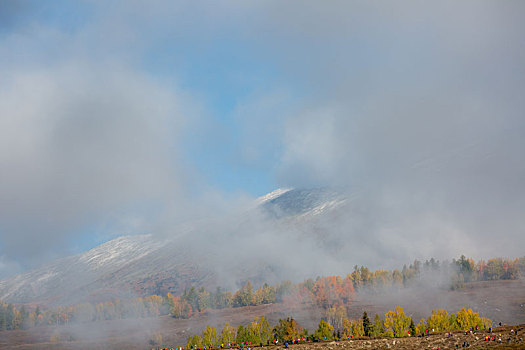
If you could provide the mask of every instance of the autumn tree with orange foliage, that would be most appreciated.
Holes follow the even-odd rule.
[[[313,294],[317,305],[326,309],[341,304],[345,305],[349,304],[354,297],[355,293],[351,279],[348,277],[343,280],[340,276],[330,276],[326,277],[319,277],[316,281],[313,287]]]

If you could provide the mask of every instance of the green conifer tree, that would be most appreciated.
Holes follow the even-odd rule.
[[[410,324],[409,326],[410,336],[415,336],[416,334],[416,328],[412,318],[410,318]]]
[[[363,323],[364,335],[367,336],[371,336],[372,330],[372,326],[369,319],[366,311],[364,311],[363,316]]]

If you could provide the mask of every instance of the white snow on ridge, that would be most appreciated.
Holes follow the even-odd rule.
[[[33,270],[0,281],[0,299],[10,299],[24,301],[33,300],[40,297],[48,292],[59,294],[66,291],[67,287],[76,288],[89,283],[106,274],[114,272],[132,262],[137,260],[162,247],[165,242],[158,240],[150,234],[145,235],[121,236],[79,255],[67,257]]]
[[[280,196],[289,191],[293,189],[294,188],[279,188],[263,196],[257,198],[256,202],[257,204],[261,204],[271,200]]]
[[[346,203],[346,199],[341,199],[343,200],[334,200],[326,202],[318,206],[313,208],[309,211],[303,214],[299,215],[299,217],[315,216],[321,214],[326,211],[335,209],[345,204]]]
[[[92,289],[119,286],[119,281],[124,280],[127,284],[139,281],[158,269],[166,267],[177,269],[184,258],[172,249],[192,237],[187,234],[193,232],[195,226],[203,230],[214,230],[210,222],[192,222],[174,229],[175,234],[169,237],[159,237],[151,234],[141,235],[121,236],[77,255],[64,258],[18,275],[0,281],[0,299],[17,302],[26,302],[44,300],[54,301],[58,296],[66,298],[74,291],[79,298],[84,297],[79,291],[86,290],[89,294]],[[255,206],[246,208],[246,215],[253,214],[252,210],[262,210],[262,214],[269,213],[267,220],[275,220],[276,224],[310,223],[315,217],[320,217],[345,204],[349,199],[330,189],[305,189],[279,188],[250,202]],[[197,262],[184,262],[184,269],[199,267]],[[186,273],[199,273],[184,271],[179,278],[186,278]],[[245,220],[243,215],[239,220]]]
[[[92,269],[98,269],[110,264],[113,266],[125,264],[137,259],[162,246],[162,242],[154,240],[151,234],[145,235],[123,236],[107,242],[84,253],[79,256],[79,261],[85,263]]]

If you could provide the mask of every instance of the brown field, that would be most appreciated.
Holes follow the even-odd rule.
[[[380,294],[360,293],[351,307],[349,318],[359,318],[366,309],[371,319],[376,312],[382,316],[397,305],[403,306],[406,314],[412,316],[416,324],[422,316],[428,316],[432,309],[443,308],[455,313],[460,307],[468,307],[497,323],[520,325],[518,338],[510,336],[511,327],[503,327],[496,330],[496,334],[502,331],[502,344],[495,342],[483,342],[484,333],[469,335],[457,333],[451,338],[438,334],[425,338],[368,339],[330,343],[320,343],[292,346],[297,350],[306,350],[306,348],[329,350],[346,349],[385,349],[389,348],[402,349],[452,349],[458,343],[460,348],[464,341],[468,340],[472,348],[481,349],[492,347],[515,349],[525,349],[525,344],[518,339],[525,334],[525,284],[523,280],[514,281],[493,281],[469,283],[464,290],[450,291],[439,289],[418,289],[412,288]],[[157,347],[150,344],[150,340],[161,336],[162,340],[158,345],[168,347],[185,346],[187,337],[198,332],[208,324],[220,329],[226,321],[233,325],[246,324],[260,315],[267,317],[271,325],[276,324],[278,319],[292,316],[303,326],[313,331],[322,315],[322,310],[295,304],[291,302],[286,304],[274,304],[222,310],[210,310],[188,320],[177,320],[167,316],[152,318],[129,320],[118,320],[72,325],[39,327],[29,330],[21,330],[0,332],[0,349],[149,349]],[[507,343],[509,336],[512,341]]]

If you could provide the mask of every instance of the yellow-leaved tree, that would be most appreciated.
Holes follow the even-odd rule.
[[[217,343],[217,332],[215,328],[211,326],[207,325],[203,331],[201,337],[203,345],[208,346],[213,345]]]
[[[406,316],[402,307],[396,306],[394,311],[388,311],[385,315],[385,334],[390,337],[399,337],[408,336],[409,327],[410,325],[410,317]]]
[[[457,328],[462,330],[467,331],[477,326],[483,328],[484,326],[484,322],[479,315],[479,313],[473,312],[473,309],[468,309],[462,308],[457,314],[456,320]]]
[[[449,315],[447,311],[443,309],[439,309],[437,310],[432,310],[431,316],[427,320],[427,324],[430,331],[435,332],[439,332],[446,331],[450,330]]]
[[[219,341],[223,347],[225,347],[229,346],[235,341],[236,337],[236,329],[233,327],[228,324],[230,323],[225,323],[222,329],[221,333],[219,337]]]

